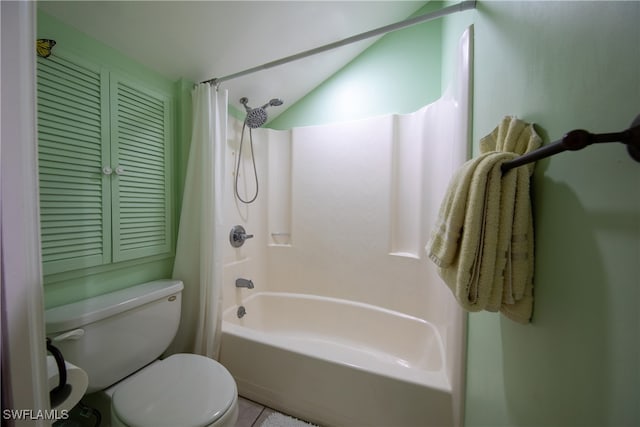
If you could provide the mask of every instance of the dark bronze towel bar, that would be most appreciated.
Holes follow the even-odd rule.
[[[560,140],[553,142],[538,149],[502,164],[501,169],[503,173],[520,166],[566,151],[574,151],[582,149],[589,145],[596,143],[601,143],[620,142],[626,144],[629,155],[638,162],[640,162],[640,115],[638,115],[632,123],[630,128],[621,132],[613,133],[593,134],[584,130],[574,130],[569,132]]]

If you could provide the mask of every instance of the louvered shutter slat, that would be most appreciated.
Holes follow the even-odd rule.
[[[112,164],[124,167],[124,173],[113,178],[113,257],[116,262],[140,257],[169,253],[171,249],[171,217],[169,184],[171,179],[169,150],[170,124],[170,101],[167,96],[155,93],[112,74],[111,86],[112,154]]]
[[[81,59],[58,52],[48,58],[38,58],[38,127],[40,198],[43,269],[45,275],[103,264],[111,259],[110,247],[111,221],[109,209],[105,209],[110,203],[109,183],[101,173],[102,166],[109,157],[108,148],[103,143],[108,137],[108,78],[100,68]]]

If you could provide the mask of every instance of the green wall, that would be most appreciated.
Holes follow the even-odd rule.
[[[438,99],[441,93],[441,19],[414,26],[385,35],[337,73],[268,124],[272,129],[287,129],[293,127],[357,119],[391,113],[410,113]],[[439,2],[431,2],[416,12],[414,17],[442,7]]]
[[[188,138],[190,131],[190,100],[189,91],[192,83],[182,80],[174,82],[123,55],[117,51],[70,27],[41,11],[37,13],[37,37],[55,39],[57,44],[55,48],[60,48],[98,64],[103,64],[110,69],[137,80],[144,81],[146,85],[154,88],[163,93],[172,94],[174,99],[173,106],[176,119],[172,127],[175,131],[174,144],[175,152],[176,178],[173,186],[177,202],[181,200],[181,191],[184,175],[184,150],[179,149],[184,138]],[[134,260],[49,275],[44,277],[45,304],[47,308],[79,300],[136,284],[156,279],[170,277],[173,265],[173,255],[159,255]],[[173,218],[179,217],[177,207]],[[177,220],[172,228],[177,231]]]
[[[534,219],[536,230],[535,309],[533,325],[523,327],[491,314],[470,315],[469,330],[466,425],[625,426],[640,425],[638,398],[640,394],[640,320],[638,313],[640,274],[640,165],[632,161],[620,144],[610,144],[559,155],[538,163],[533,182]],[[446,19],[444,40],[451,41],[466,23],[475,23],[474,142],[491,130],[504,114],[513,114],[540,125],[541,133],[553,141],[571,129],[584,128],[598,133],[625,129],[640,111],[640,2],[479,2],[476,13]]]
[[[640,299],[640,165],[632,161],[621,144],[609,144],[560,155],[538,162],[532,184],[536,234],[535,309],[532,325],[522,326],[490,312],[469,315],[468,357],[465,426],[640,426],[640,321],[638,306]],[[584,128],[598,133],[625,129],[640,111],[640,2],[482,2],[474,9],[441,20],[442,64],[441,88],[446,86],[453,47],[465,27],[473,23],[475,34],[473,113],[473,151],[478,152],[477,141],[492,130],[504,115],[514,115],[537,124],[546,141],[557,139],[571,129]],[[417,46],[404,31],[383,39],[273,122],[271,127],[284,128],[360,117],[356,114],[339,117],[329,109],[336,110],[343,81],[373,81],[362,115],[406,111],[425,104],[438,97],[424,92],[426,76],[414,72],[411,61],[397,62],[398,53]],[[423,49],[425,55],[439,48]]]

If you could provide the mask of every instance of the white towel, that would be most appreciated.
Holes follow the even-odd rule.
[[[430,259],[436,263],[440,275],[448,285],[463,308],[469,311],[500,311],[511,319],[523,323],[530,322],[533,304],[533,232],[529,191],[529,182],[533,164],[513,169],[503,175],[500,166],[505,162],[539,147],[541,142],[532,125],[512,117],[505,117],[495,130],[480,141],[481,155],[465,163],[452,179],[440,209],[439,218],[426,248]]]

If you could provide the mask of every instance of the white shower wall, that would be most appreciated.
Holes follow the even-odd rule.
[[[442,120],[441,105],[434,103],[411,115],[392,115],[336,124],[298,128],[289,131],[253,130],[255,153],[260,185],[258,200],[249,206],[236,201],[232,190],[237,149],[229,149],[227,218],[232,218],[230,225],[241,224],[256,238],[248,240],[242,248],[229,250],[224,261],[231,275],[245,275],[263,290],[317,294],[369,303],[431,320],[443,307],[442,300],[433,297],[442,287],[431,264],[425,258],[424,247],[437,213],[439,202],[456,163],[455,150],[437,148],[455,140],[445,133],[447,127],[439,124]],[[239,182],[240,194],[246,199],[255,191],[246,133]],[[225,306],[236,304],[235,298],[225,298]],[[236,134],[241,123],[232,126]]]
[[[266,184],[280,194],[286,194],[283,188],[289,188],[289,201],[282,197],[280,203],[267,203],[267,281],[269,290],[316,294],[369,303],[425,318],[433,314],[442,304],[429,296],[428,273],[422,250],[426,241],[426,223],[430,213],[424,212],[421,194],[428,194],[431,183],[425,182],[423,171],[423,144],[426,119],[435,107],[431,106],[411,116],[387,116],[331,125],[297,128],[284,134],[291,136],[289,141],[276,131],[266,131],[270,151],[280,152],[290,149],[290,173]],[[276,176],[268,164],[269,178]]]
[[[452,172],[460,163],[460,147],[454,147],[455,138],[448,134],[442,104],[434,103],[412,114],[382,116],[351,122],[299,128],[288,131],[262,129],[254,130],[255,152],[260,185],[258,200],[250,206],[237,202],[233,194],[233,175],[237,152],[237,138],[230,138],[236,146],[229,150],[228,175],[230,179],[226,212],[231,224],[242,224],[254,237],[241,248],[228,250],[225,261],[228,268],[250,277],[263,290],[317,294],[369,303],[429,319],[442,307],[441,301],[430,296],[431,291],[442,287],[431,264],[425,259],[424,246],[436,217],[440,201]],[[246,199],[255,191],[246,133],[239,183],[241,195]],[[233,133],[237,133],[242,124],[234,121]],[[226,306],[236,304],[233,299],[225,301]]]

